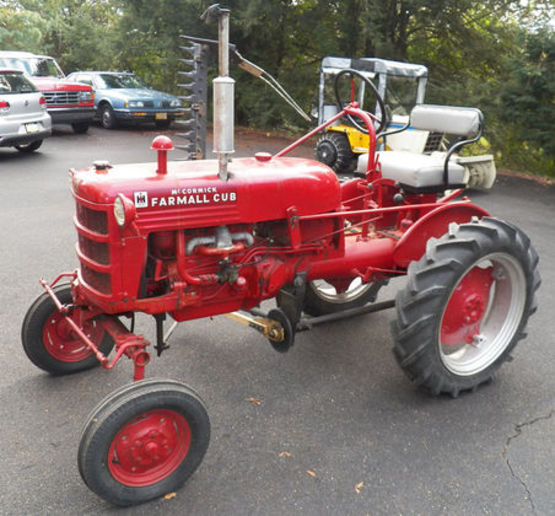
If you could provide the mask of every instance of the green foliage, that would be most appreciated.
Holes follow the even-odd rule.
[[[428,66],[431,74],[426,102],[479,106],[487,118],[486,136],[500,165],[553,175],[554,146],[551,129],[554,121],[553,9],[552,0],[487,0],[309,0],[230,0],[222,3],[231,9],[231,39],[243,56],[259,65],[275,77],[308,113],[316,103],[319,63],[325,55],[352,57],[373,56],[421,63]],[[81,69],[124,69],[134,71],[154,87],[179,94],[177,71],[182,57],[180,33],[215,38],[217,28],[200,21],[200,15],[213,2],[209,0],[0,0],[0,48],[32,51],[54,55],[66,72]],[[306,125],[294,111],[265,84],[232,66],[232,74],[236,80],[236,116],[238,124],[270,128],[305,129]]]
[[[521,168],[536,169],[555,177],[555,143],[553,136],[555,113],[555,32],[545,29],[530,33],[521,33],[520,39],[522,51],[507,58],[508,79],[504,84],[500,92],[500,105],[502,109],[498,116],[505,127],[505,160],[514,162]]]
[[[27,50],[33,52],[39,51],[45,24],[44,21],[38,13],[26,11],[17,11],[10,6],[4,7],[0,5],[0,49],[7,50]]]

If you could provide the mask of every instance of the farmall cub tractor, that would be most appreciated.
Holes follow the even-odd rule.
[[[419,163],[399,163],[396,178],[382,176],[372,117],[352,103],[329,121],[348,115],[362,119],[370,135],[366,175],[340,184],[332,169],[317,161],[284,156],[288,151],[323,128],[319,127],[276,155],[260,153],[251,158],[229,159],[233,148],[233,80],[228,77],[228,11],[214,7],[220,26],[220,77],[214,80],[216,160],[166,162],[171,140],[157,136],[152,147],[158,151],[157,163],[110,166],[105,163],[71,173],[71,186],[76,205],[77,255],[81,266],[76,271],[61,274],[52,282],[40,281],[45,291],[31,306],[22,325],[23,348],[33,363],[54,375],[73,373],[99,364],[110,370],[124,354],[134,362],[134,382],[119,389],[100,402],[85,422],[78,451],[79,472],[87,485],[100,496],[117,505],[134,505],[179,489],[200,464],[209,444],[210,426],[205,404],[191,388],[174,380],[144,379],[144,370],[150,360],[149,342],[122,323],[136,312],[152,314],[156,321],[158,354],[167,346],[162,326],[166,314],[178,322],[226,313],[261,332],[280,353],[291,348],[297,328],[384,307],[384,303],[374,304],[378,288],[390,278],[407,275],[406,287],[395,298],[397,318],[393,326],[394,356],[409,378],[434,394],[446,393],[454,397],[490,379],[524,334],[527,319],[535,309],[535,292],[539,285],[538,258],[526,235],[512,224],[493,218],[465,197],[461,198],[463,169],[446,162],[444,169],[425,168]],[[477,109],[426,107],[422,117],[453,120],[462,134],[480,133],[483,118]],[[275,297],[278,306],[264,314],[259,307],[262,301]]]

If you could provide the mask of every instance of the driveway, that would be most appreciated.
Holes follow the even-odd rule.
[[[259,334],[220,317],[181,324],[170,341],[171,349],[148,365],[147,377],[168,377],[188,383],[206,400],[212,425],[212,439],[205,460],[183,489],[171,496],[131,509],[115,509],[88,490],[79,477],[76,458],[80,429],[88,413],[102,397],[132,380],[132,365],[123,359],[112,372],[99,368],[69,377],[52,377],[35,368],[21,351],[20,324],[32,300],[41,292],[37,281],[75,268],[73,213],[67,170],[90,165],[95,160],[106,159],[113,163],[155,161],[149,147],[155,132],[132,129],[108,131],[93,126],[87,136],[58,130],[35,155],[26,155],[0,149],[0,219],[2,223],[0,329],[2,335],[0,388],[1,454],[0,463],[0,514],[62,514],[315,515],[555,514],[555,332],[552,325],[555,319],[555,187],[502,175],[490,193],[470,192],[473,200],[501,218],[513,221],[528,233],[539,254],[543,283],[538,293],[539,309],[530,320],[527,338],[516,347],[513,361],[501,367],[496,381],[458,399],[424,395],[408,381],[392,357],[389,327],[396,313],[389,310],[322,326],[299,334],[294,347],[286,354],[277,354]],[[236,137],[237,155],[282,148],[289,142],[243,132]],[[152,339],[154,322],[140,316],[138,331]],[[391,299],[404,280],[395,280],[379,295],[382,300]]]

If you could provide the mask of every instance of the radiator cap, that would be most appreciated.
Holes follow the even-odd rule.
[[[151,150],[163,150],[167,151],[175,149],[174,148],[172,140],[168,137],[164,135],[157,135],[153,140],[151,146]]]

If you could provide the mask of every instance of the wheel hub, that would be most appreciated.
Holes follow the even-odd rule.
[[[163,479],[177,468],[188,452],[191,436],[189,425],[183,416],[170,410],[158,410],[145,413],[128,422],[116,435],[109,450],[108,458],[109,468],[113,476],[121,483],[132,486],[140,486],[149,485]]]
[[[474,267],[463,278],[456,287],[451,296],[444,315],[441,330],[441,341],[444,346],[456,346],[464,343],[471,344],[474,340],[474,336],[480,333],[480,324],[485,314],[489,299],[490,290],[494,281],[493,274],[493,267],[484,268]]]
[[[43,343],[48,353],[58,360],[65,362],[77,362],[83,360],[92,354],[91,350],[87,346],[74,332],[63,314],[56,310],[44,325],[43,332]],[[90,321],[83,322],[83,330],[92,341],[99,344],[103,334],[103,329],[99,326]],[[75,322],[80,322],[81,317],[79,309],[75,309],[70,315]]]

